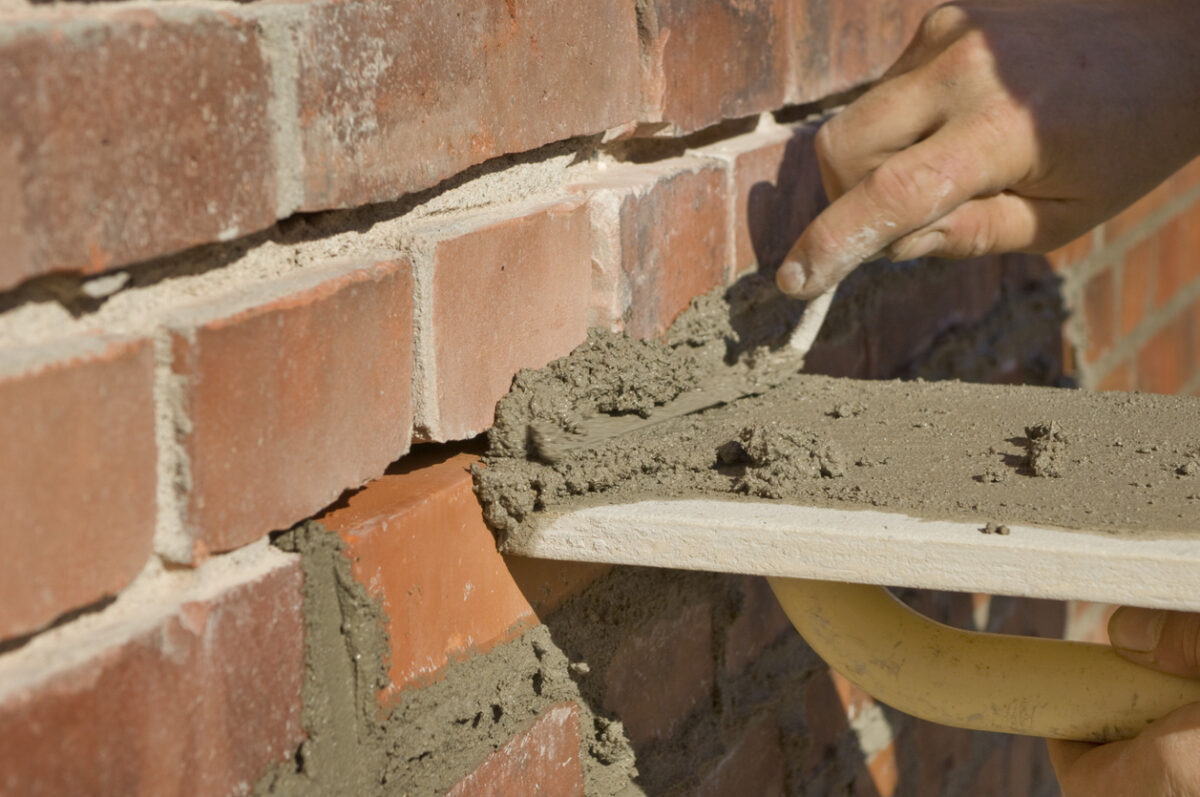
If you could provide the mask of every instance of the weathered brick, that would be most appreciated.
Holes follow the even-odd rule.
[[[66,612],[121,590],[141,569],[151,554],[155,519],[156,461],[153,390],[153,354],[149,341],[100,338],[7,352],[0,359],[0,503],[6,515],[0,526],[0,583],[7,585],[0,607],[0,639],[32,631]]]
[[[1176,217],[1155,234],[1159,241],[1154,303],[1156,307],[1164,305],[1183,289],[1200,278],[1200,213],[1200,205]]]
[[[1115,280],[1111,267],[1092,277],[1085,286],[1083,308],[1086,326],[1087,360],[1094,362],[1110,349],[1115,340],[1116,314]]]
[[[300,60],[297,79],[306,209],[348,206],[389,199],[430,186],[474,164],[502,154],[524,151],[574,136],[596,133],[634,120],[639,105],[638,38],[633,4],[588,0],[563,5],[549,0],[423,4],[404,0],[351,0],[311,4],[294,36]]]
[[[791,628],[791,624],[767,582],[764,578],[747,576],[740,579],[742,598],[739,612],[726,629],[724,645],[723,670],[727,676],[735,675],[756,659],[763,650]]]
[[[160,574],[155,584],[140,582],[137,593],[96,615],[73,622],[0,659],[0,793],[36,795],[92,794],[171,795],[245,793],[265,768],[288,759],[301,739],[300,712],[304,632],[300,593],[302,578],[298,560],[262,545],[208,562],[194,573]]]
[[[845,708],[830,678],[832,671],[815,674],[808,682],[805,693],[805,718],[808,731],[808,754],[805,768],[809,770],[818,768],[825,762],[835,758],[837,749],[843,737],[850,732]]]
[[[895,743],[891,742],[885,747],[871,754],[867,761],[867,769],[864,774],[865,788],[859,793],[872,794],[881,797],[892,797],[896,792],[899,782],[899,771]]]
[[[484,651],[508,639],[536,621],[532,609],[512,579],[485,523],[468,468],[479,459],[476,455],[436,449],[414,453],[386,475],[351,496],[344,505],[319,519],[345,541],[355,577],[375,596],[380,598],[387,614],[391,648],[389,700],[402,689],[434,680],[451,658]]]
[[[787,0],[744,0],[732,3],[727,0],[648,0],[639,4],[643,37],[646,41],[646,76],[649,104],[646,114],[649,121],[665,121],[675,133],[688,133],[721,121],[773,110],[783,105],[788,75]]]
[[[712,608],[707,602],[697,602],[676,613],[655,617],[623,639],[615,652],[605,675],[604,707],[613,712],[622,720],[633,744],[639,747],[655,740],[669,739],[693,711],[707,702],[714,686],[714,663],[711,649],[712,633]]]
[[[816,128],[809,125],[796,128],[782,127],[770,128],[730,139],[701,150],[701,154],[724,161],[732,174],[733,186],[732,207],[731,278],[756,267],[771,269],[776,268],[807,225],[826,204],[818,165],[812,143]]]
[[[6,253],[0,268],[0,289],[45,272],[63,270],[93,272],[265,227],[275,220],[275,168],[266,109],[270,88],[254,25],[227,15],[195,9],[75,9],[11,26],[0,45],[0,250]]]
[[[745,794],[759,797],[772,797],[785,795],[786,763],[776,719],[773,715],[765,715],[745,730],[729,752],[722,758],[694,792],[697,797],[740,797]]]
[[[589,196],[593,244],[593,294],[590,324],[622,329],[639,338],[661,335],[693,298],[722,283],[729,258],[728,197],[724,164],[686,156],[650,164],[617,166],[598,173],[574,187]]]
[[[355,261],[291,275],[262,288],[176,313],[171,319],[174,373],[182,411],[179,434],[189,484],[182,527],[188,538],[207,550],[220,551],[243,545],[272,530],[290,526],[380,473],[407,450],[410,441],[412,352],[412,274],[406,261]]]
[[[418,399],[417,422],[419,434],[426,439],[443,441],[470,438],[492,426],[496,402],[509,391],[513,375],[522,368],[537,368],[569,352],[586,338],[590,248],[586,207],[575,197],[553,202],[473,214],[446,227],[438,226],[428,234],[434,238],[429,303],[418,320],[428,338],[420,364],[424,386]]]
[[[506,797],[510,795],[551,795],[555,797],[570,797],[584,794],[583,768],[580,758],[580,732],[578,708],[574,703],[564,703],[551,708],[538,717],[529,729],[519,734],[489,756],[471,773],[458,782],[448,793],[448,797]]]
[[[504,556],[504,561],[512,579],[540,618],[547,618],[568,599],[582,593],[594,582],[611,571],[612,566],[607,564],[559,561],[513,556]]]

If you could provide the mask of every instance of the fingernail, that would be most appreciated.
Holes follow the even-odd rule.
[[[801,264],[793,261],[783,263],[776,272],[776,286],[784,293],[790,296],[795,296],[801,293],[807,280],[807,276],[805,270]]]
[[[1108,628],[1110,640],[1113,646],[1132,652],[1149,652],[1154,650],[1160,638],[1167,616],[1166,611],[1132,607],[1121,607],[1110,619]]]

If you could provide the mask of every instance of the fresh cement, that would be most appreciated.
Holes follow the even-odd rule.
[[[301,554],[304,579],[306,673],[303,688],[302,722],[307,737],[290,761],[265,775],[253,788],[256,795],[441,795],[492,753],[532,724],[541,713],[564,701],[577,702],[580,711],[581,755],[590,793],[635,795],[629,784],[636,773],[632,751],[621,724],[593,714],[572,677],[570,663],[543,625],[530,630],[517,639],[484,654],[449,664],[438,683],[401,693],[393,704],[382,706],[376,696],[387,683],[388,640],[383,609],[353,577],[339,537],[311,521],[277,537],[276,546]]]
[[[636,341],[613,333],[595,332],[573,354],[538,371],[523,371],[499,406],[487,457],[475,475],[488,520],[512,550],[542,518],[588,505],[689,497],[788,502],[822,507],[883,509],[922,518],[1032,525],[1133,536],[1200,536],[1200,399],[946,382],[846,380],[804,374],[783,345],[797,308],[757,302],[754,288],[702,297],[676,323],[665,342]],[[713,406],[701,396],[732,397],[731,383],[750,395]],[[679,416],[671,408],[682,401],[690,412]]]

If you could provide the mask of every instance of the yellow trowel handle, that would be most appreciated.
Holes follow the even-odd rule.
[[[880,586],[770,577],[772,589],[796,629],[829,666],[885,704],[912,715],[941,724],[979,730],[1098,742],[1131,738],[1155,720],[1188,703],[1200,701],[1200,681],[1161,673],[1126,661],[1105,645],[966,631],[938,623],[910,609]]]

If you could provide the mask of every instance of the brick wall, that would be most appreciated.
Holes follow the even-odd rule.
[[[774,266],[823,201],[810,141],[826,106],[879,74],[896,56],[929,3],[918,0],[639,0],[554,4],[538,0],[421,5],[408,0],[44,4],[0,1],[0,507],[0,794],[235,793],[328,789],[345,744],[367,748],[345,771],[363,794],[406,785],[416,794],[618,793],[632,785],[652,794],[1051,794],[1055,788],[1039,743],[939,728],[896,714],[827,671],[788,627],[761,579],[548,563],[498,556],[466,472],[513,373],[569,352],[595,324],[658,336],[694,296]],[[1048,258],[1009,255],[958,263],[872,263],[847,281],[810,363],[815,371],[857,377],[922,376],[1200,394],[1200,168],[1194,163],[1119,217]],[[1101,606],[912,592],[907,597],[933,616],[963,626],[1098,638],[1107,610]],[[338,543],[324,571],[310,538]]]

